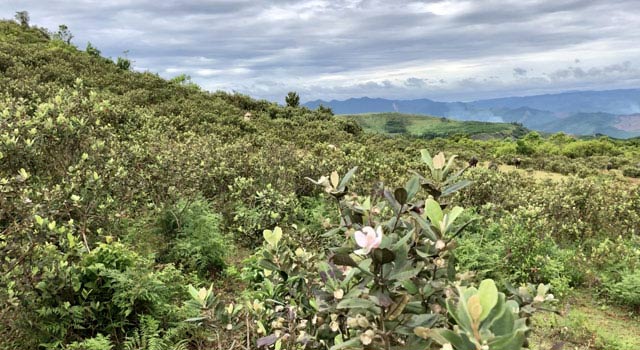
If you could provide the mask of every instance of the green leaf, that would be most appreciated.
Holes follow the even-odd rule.
[[[447,329],[437,329],[432,332],[431,338],[432,338],[441,345],[443,345],[446,343],[451,343],[455,350],[459,350],[474,349],[473,344],[464,339],[459,335],[452,331]]]
[[[480,303],[482,307],[482,312],[480,316],[480,321],[484,320],[489,314],[498,301],[498,291],[494,281],[490,279],[482,280],[478,290],[478,294],[480,299]]]
[[[373,260],[377,263],[381,265],[383,265],[394,261],[395,257],[395,254],[390,249],[386,248],[378,248],[373,250],[372,255]]]
[[[492,322],[488,327],[496,336],[504,335],[512,332],[514,328],[514,324],[515,318],[512,312],[506,307],[504,294],[499,294],[499,302],[490,316],[492,316],[488,319]]]
[[[419,292],[418,288],[413,281],[409,280],[404,280],[402,283],[403,288],[409,293],[411,294],[415,294]]]
[[[491,349],[502,350],[521,349],[525,341],[525,336],[523,331],[516,331],[516,332],[504,336],[500,336],[495,338],[488,342],[489,348]]]
[[[459,182],[447,187],[443,190],[441,195],[442,197],[450,195],[472,184],[472,182],[468,180],[463,180]]]
[[[329,349],[332,350],[337,350],[350,348],[353,349],[361,349],[362,347],[359,337],[355,337],[344,342],[337,344],[336,344]],[[336,336],[338,337],[336,338],[340,337],[342,336]]]
[[[278,271],[280,270],[279,267],[272,262],[266,259],[261,259],[258,261],[258,265],[263,268],[267,270],[274,271]]]
[[[419,273],[420,273],[422,269],[422,265],[420,267],[413,269],[404,270],[394,273],[389,276],[389,280],[395,280],[402,281],[410,279],[414,277]]]
[[[452,209],[451,210],[448,215],[448,221],[447,226],[448,226],[454,222],[464,210],[462,207],[457,206]]]
[[[434,169],[433,160],[428,151],[429,150],[423,149],[421,151],[421,157],[424,163],[432,170]]]
[[[41,216],[37,215],[34,216],[34,217],[36,221],[36,222],[39,226],[43,226],[44,224],[44,220]]]
[[[394,192],[394,197],[398,202],[401,205],[403,205],[407,203],[408,195],[407,190],[404,188],[397,188]]]
[[[263,236],[269,245],[276,247],[279,241],[281,240],[282,236],[282,229],[279,227],[277,225],[273,231],[269,230],[264,230],[263,232]]]
[[[446,166],[443,171],[444,174],[447,174],[450,170],[452,166],[457,155],[454,155],[450,157]]]
[[[430,223],[429,223],[423,218],[418,214],[414,212],[411,212],[411,215],[416,221],[423,230],[422,232],[431,240],[435,242],[439,239],[438,238],[432,229]]]
[[[419,177],[415,176],[409,180],[405,186],[405,187],[407,194],[408,200],[412,200],[419,190],[421,186],[421,182]]]
[[[383,193],[384,196],[387,201],[391,206],[391,207],[396,215],[397,215],[401,208],[401,204],[396,200],[394,196],[390,191],[385,189]]]
[[[441,208],[439,204],[433,198],[428,198],[425,204],[425,211],[427,216],[433,225],[438,226],[443,218],[443,213]]]
[[[359,298],[353,299],[345,299],[339,302],[336,309],[373,309],[377,307],[373,301]]]
[[[359,266],[357,264],[349,254],[346,254],[343,253],[339,254],[335,254],[331,259],[332,262],[337,265],[342,266],[346,266],[355,267]]]
[[[358,167],[356,166],[349,170],[342,179],[339,184],[338,187],[340,189],[344,188],[349,182],[355,173]]]

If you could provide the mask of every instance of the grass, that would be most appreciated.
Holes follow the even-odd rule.
[[[640,316],[617,306],[601,305],[585,290],[580,290],[575,292],[573,296],[567,299],[562,316],[546,313],[538,314],[533,317],[533,335],[530,342],[532,350],[618,350],[640,350]]]
[[[472,121],[458,121],[444,118],[427,116],[396,113],[376,113],[374,114],[367,114],[345,115],[339,116],[342,118],[355,120],[366,132],[388,134],[406,134],[429,139],[439,137],[446,137],[458,134],[466,134],[480,139],[497,138],[502,138],[510,136],[518,137],[524,135],[528,130],[518,125],[507,123],[496,123]]]

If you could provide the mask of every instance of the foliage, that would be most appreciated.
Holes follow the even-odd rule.
[[[374,114],[361,114],[340,116],[340,118],[357,122],[364,130],[368,132],[388,134],[405,134],[426,139],[432,139],[440,137],[449,137],[458,134],[463,134],[480,139],[495,138],[503,138],[509,136],[520,137],[527,131],[523,127],[505,123],[496,123],[469,121],[458,121],[444,118],[440,118],[421,115],[415,115],[395,113],[376,113]]]
[[[415,333],[424,338],[433,338],[439,343],[444,346],[448,345],[456,350],[472,350],[485,348],[500,350],[520,349],[524,347],[528,328],[524,318],[519,318],[519,305],[513,300],[506,301],[505,295],[498,292],[497,288],[492,280],[483,280],[478,289],[472,288],[459,288],[457,302],[450,300],[446,303],[448,313],[460,327],[454,330],[444,329],[433,329],[418,328]],[[536,298],[536,302],[543,302],[547,291],[541,287]]]
[[[628,167],[623,169],[623,175],[629,177],[636,178],[640,178],[640,168],[636,167]]]
[[[121,57],[118,57],[116,63],[116,65],[119,69],[127,71],[131,69],[131,62],[129,59]]]
[[[273,343],[285,348],[335,346],[411,342],[438,348],[436,342],[416,336],[414,324],[454,329],[445,301],[459,302],[459,290],[489,277],[499,282],[549,282],[563,292],[570,286],[588,286],[614,301],[613,285],[622,288],[640,264],[636,247],[640,210],[639,189],[616,169],[633,168],[640,160],[638,140],[578,139],[562,134],[549,136],[530,134],[521,140],[529,155],[517,154],[518,139],[525,131],[511,124],[503,136],[501,124],[475,125],[437,119],[437,133],[426,138],[369,134],[353,119],[333,116],[330,110],[285,106],[235,93],[207,92],[190,83],[186,75],[169,82],[154,74],[134,72],[126,58],[114,63],[89,44],[84,52],[59,40],[52,40],[46,29],[0,20],[0,256],[0,335],[3,349],[63,348],[230,348],[241,343],[246,349]],[[536,172],[501,165],[490,171],[486,163],[502,164],[518,156],[523,168],[555,172],[553,180],[538,179]],[[443,155],[419,154],[422,148],[445,149],[461,156],[447,163]],[[234,266],[219,274],[226,262],[234,264],[249,254],[238,281]],[[453,277],[454,267],[480,269],[476,274],[463,272]],[[473,157],[481,161],[476,169],[460,166]],[[534,298],[506,297],[526,306]],[[510,137],[506,139],[477,140],[486,134]],[[349,256],[359,267],[339,265]],[[213,285],[202,293],[189,285]],[[373,303],[372,310],[364,311],[357,303]],[[234,250],[234,242],[256,251]],[[484,217],[459,231],[463,223]]]
[[[16,11],[15,17],[16,21],[23,27],[29,27],[29,23],[30,19],[29,13],[26,11],[18,11],[17,13]]]
[[[638,289],[638,285],[640,285],[640,270],[635,270],[637,271],[630,272],[623,275],[621,280],[613,285],[609,286],[609,295],[615,300],[632,307],[639,308],[640,306],[640,292]]]
[[[210,205],[201,199],[190,202],[182,201],[172,207],[166,209],[162,212],[158,225],[159,233],[162,237],[165,248],[161,250],[157,258],[161,263],[172,263],[186,271],[196,271],[200,277],[212,276],[211,274],[223,270],[225,266],[225,259],[231,251],[231,247],[228,242],[228,237],[225,237],[221,231],[221,217],[211,211]]]
[[[299,95],[295,92],[289,92],[285,98],[286,106],[295,108],[299,107],[300,103],[300,99]]]
[[[100,57],[101,55],[101,51],[95,47],[89,42],[88,42],[85,50],[87,53],[88,54],[95,57]]]
[[[69,29],[67,25],[63,24],[59,26],[58,31],[54,33],[52,37],[53,39],[62,41],[68,45],[70,45],[72,40],[74,36]]]

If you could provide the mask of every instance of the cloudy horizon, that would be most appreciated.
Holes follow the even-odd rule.
[[[640,31],[631,28],[640,21],[640,2],[632,0],[606,1],[557,0],[413,1],[343,0],[339,1],[307,0],[302,1],[282,0],[261,1],[241,0],[136,1],[116,0],[105,2],[94,0],[62,1],[0,0],[0,17],[11,20],[16,11],[28,10],[33,25],[55,30],[59,24],[66,24],[74,35],[72,42],[82,50],[89,41],[107,57],[128,56],[136,70],[154,72],[167,79],[184,73],[206,90],[236,91],[256,97],[281,102],[288,91],[298,91],[303,101],[340,99],[365,96],[398,99],[427,98],[444,101],[467,101],[487,98],[560,92],[572,90],[600,90],[640,87]]]

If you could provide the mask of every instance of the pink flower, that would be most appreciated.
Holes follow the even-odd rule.
[[[355,240],[358,246],[359,246],[363,249],[356,250],[355,253],[363,255],[368,253],[374,248],[378,248],[382,240],[382,234],[383,236],[382,228],[379,226],[375,229],[369,226],[362,227],[362,231],[356,231],[354,235]]]

